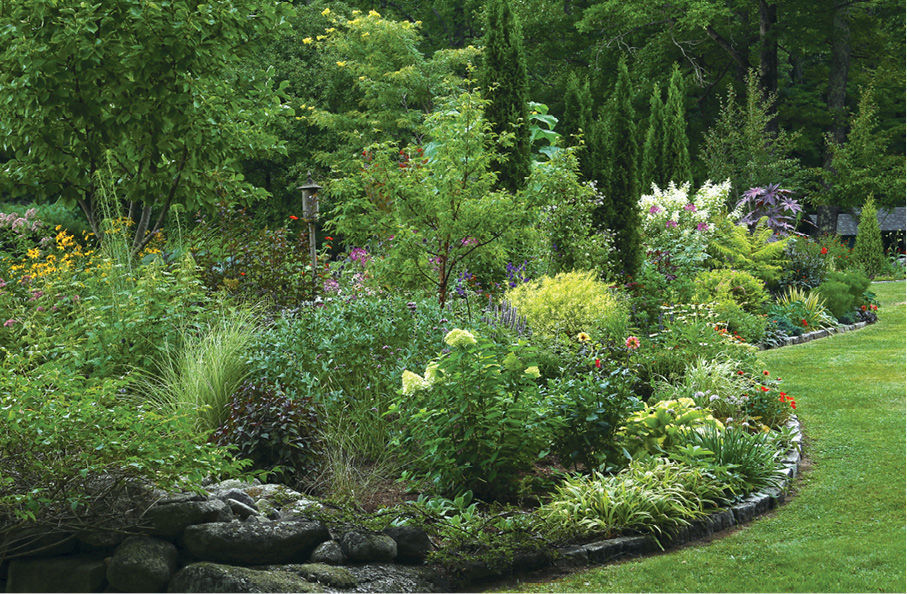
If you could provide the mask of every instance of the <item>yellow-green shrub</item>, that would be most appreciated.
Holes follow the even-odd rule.
[[[574,336],[581,332],[587,332],[593,339],[604,340],[609,338],[620,339],[625,338],[629,325],[628,311],[622,299],[611,291],[607,285],[596,278],[592,271],[560,273],[553,277],[543,277],[538,280],[520,285],[508,291],[505,297],[527,321],[534,332],[549,336]]]
[[[735,303],[748,313],[760,313],[763,305],[768,299],[768,295],[765,289],[765,283],[748,272],[730,269],[715,269],[717,270],[704,271],[696,275],[694,282],[695,286],[694,300],[701,302],[720,302],[730,301]]]

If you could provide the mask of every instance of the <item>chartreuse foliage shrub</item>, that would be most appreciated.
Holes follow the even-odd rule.
[[[401,430],[396,445],[412,459],[414,473],[426,477],[441,494],[457,494],[469,490],[478,496],[491,499],[505,499],[515,495],[520,473],[527,471],[546,449],[550,440],[549,420],[540,405],[539,387],[536,383],[539,373],[530,350],[521,345],[501,345],[461,329],[454,329],[444,338],[449,350],[432,360],[421,375],[405,370],[402,376],[402,388],[390,411],[400,417]]]
[[[588,535],[614,536],[628,530],[661,533],[707,515],[724,496],[730,486],[729,477],[704,466],[694,466],[665,458],[645,457],[635,461],[616,475],[606,476],[596,472],[589,476],[577,475],[569,478],[556,488],[550,501],[540,508],[539,514],[547,528],[554,533],[567,536]]]
[[[701,272],[695,276],[695,286],[694,299],[700,302],[716,301],[720,303],[726,301],[733,302],[749,313],[760,313],[762,306],[768,299],[768,295],[765,289],[765,284],[761,280],[746,272],[732,269],[717,269]]]
[[[629,318],[627,309],[621,298],[614,294],[605,283],[597,279],[593,271],[581,272],[568,272],[522,284],[508,291],[505,297],[527,321],[533,331],[548,336],[572,337],[581,332],[588,333],[593,339],[604,341],[609,339],[618,340],[625,338],[628,330]]]
[[[746,224],[736,224],[731,218],[718,218],[715,223],[715,234],[708,248],[711,264],[717,267],[734,269],[748,272],[769,286],[776,286],[789,263],[785,262],[785,251],[792,237],[774,238],[772,229],[767,225],[767,218],[763,217],[750,229]]]
[[[734,301],[723,301],[714,305],[713,309],[716,319],[724,323],[731,334],[740,336],[746,343],[757,345],[761,343],[766,332],[767,320],[763,315],[750,314]]]
[[[142,491],[140,485],[155,486],[171,491],[198,488],[206,476],[236,475],[245,465],[234,460],[228,451],[206,442],[206,434],[186,430],[186,421],[173,414],[162,414],[147,405],[123,404],[120,393],[124,382],[114,379],[88,379],[57,366],[45,366],[28,372],[15,372],[5,369],[0,374],[0,408],[3,412],[3,428],[0,433],[0,515],[14,528],[18,522],[27,521],[56,528],[124,529],[135,523],[143,509],[136,509],[135,500],[120,500],[128,489]]]

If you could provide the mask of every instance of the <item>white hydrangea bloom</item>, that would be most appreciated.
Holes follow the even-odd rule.
[[[444,339],[445,343],[454,348],[462,346],[472,345],[476,344],[476,340],[473,334],[465,330],[455,328],[446,335]]]
[[[428,387],[429,385],[424,378],[408,370],[404,370],[402,374],[402,392],[404,396],[409,396]]]

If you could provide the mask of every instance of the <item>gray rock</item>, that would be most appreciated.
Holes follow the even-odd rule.
[[[345,562],[346,558],[339,543],[334,540],[329,540],[318,545],[311,555],[310,560],[314,563],[321,563],[335,565],[339,565]]]
[[[13,560],[9,565],[7,586],[6,591],[11,593],[18,592],[95,592],[103,589],[106,579],[106,567],[102,558],[95,556],[76,556]]]
[[[206,490],[212,493],[227,491],[231,489],[235,489],[244,490],[244,489],[260,485],[260,482],[253,478],[253,482],[247,482],[237,479],[228,479],[205,487]]]
[[[243,520],[254,515],[258,515],[257,509],[242,502],[231,498],[228,498],[226,502],[235,516]]]
[[[432,544],[426,532],[423,528],[416,526],[393,526],[384,530],[384,533],[391,537],[396,542],[397,548],[397,554],[396,561],[402,563],[413,563],[418,564],[423,562],[432,548]]]
[[[589,559],[593,563],[602,564],[612,560],[620,556],[624,551],[622,538],[614,538],[595,542],[584,545]]]
[[[186,529],[183,538],[184,547],[198,559],[222,563],[253,564],[270,564],[300,562],[306,561],[317,545],[329,539],[328,530],[319,522],[285,522],[251,523],[215,523],[191,526]]]
[[[153,506],[146,512],[144,518],[152,525],[151,534],[168,538],[178,537],[188,526],[213,522],[228,522],[233,519],[233,514],[228,505],[222,501],[221,500],[189,501]]]
[[[107,568],[107,579],[112,586],[122,592],[161,592],[165,590],[171,577],[178,567],[178,551],[172,543],[151,537],[129,537],[115,551]]]
[[[229,504],[230,499],[240,502],[251,508],[255,508],[255,503],[254,499],[243,491],[238,489],[229,489],[222,491],[218,491],[213,494],[214,498],[219,499]]]
[[[557,555],[555,563],[559,568],[572,568],[584,566],[590,563],[589,554],[586,548],[580,544],[574,546],[562,547],[557,550]]]
[[[284,485],[269,483],[267,484],[252,486],[245,488],[244,492],[256,500],[263,499],[267,500],[277,507],[281,507],[287,504],[302,498],[302,494]]]
[[[340,539],[340,545],[343,552],[350,561],[357,562],[382,562],[393,561],[397,554],[397,546],[395,541],[389,536],[382,534],[365,533],[357,531],[348,531]]]
[[[296,519],[308,519],[311,514],[311,510],[318,510],[323,508],[322,504],[316,501],[303,498],[298,499],[282,507],[280,514],[281,519],[293,520]]]
[[[85,531],[77,534],[79,547],[79,551],[83,553],[88,553],[110,551],[121,543],[124,538],[123,534],[116,532],[103,532],[99,531],[95,532]]]
[[[737,524],[745,524],[752,520],[756,514],[756,503],[749,501],[745,501],[739,504],[735,505],[731,508]]]
[[[234,592],[239,593],[258,592],[269,593],[292,592],[306,593],[324,591],[321,587],[311,583],[288,571],[267,571],[203,562],[188,565],[178,572],[171,580],[168,588],[169,592],[201,593],[206,592]]]
[[[203,501],[209,498],[205,495],[196,493],[178,493],[174,494],[159,490],[155,490],[156,502],[157,505],[164,505],[172,503],[178,503]]]
[[[259,514],[254,514],[256,515],[251,515],[246,518],[243,522],[250,523],[268,523],[272,521],[268,518]]]
[[[316,582],[326,586],[334,588],[349,589],[357,586],[357,580],[348,569],[341,567],[334,567],[329,565],[317,563],[311,563],[309,564],[297,564],[273,566],[266,567],[267,570],[288,571],[297,575],[310,582]]]
[[[369,564],[357,566],[351,566],[347,568],[359,584],[351,591],[355,592],[452,592],[451,585],[437,570],[426,567],[416,567],[391,564]]]

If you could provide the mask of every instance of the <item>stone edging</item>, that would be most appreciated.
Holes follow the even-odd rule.
[[[818,330],[797,336],[792,336],[788,337],[780,344],[770,347],[762,347],[762,350],[770,350],[803,343],[833,335],[857,330],[861,329],[874,322],[861,321],[853,324],[845,325],[841,325],[826,329]]]
[[[461,589],[468,588],[471,583],[509,576],[546,567],[552,565],[559,569],[573,569],[587,566],[602,565],[618,559],[638,556],[659,551],[659,545],[651,535],[617,537],[584,544],[563,546],[555,549],[553,563],[541,555],[516,555],[512,563],[500,570],[491,570],[483,563],[477,563],[457,580],[456,586]],[[793,446],[782,459],[782,478],[780,488],[772,488],[751,494],[742,501],[728,508],[717,511],[674,532],[661,535],[660,542],[664,550],[707,537],[733,527],[748,523],[757,517],[780,505],[784,500],[786,492],[797,475],[801,458],[802,435],[799,420],[793,415],[786,426],[794,431],[792,442]]]

